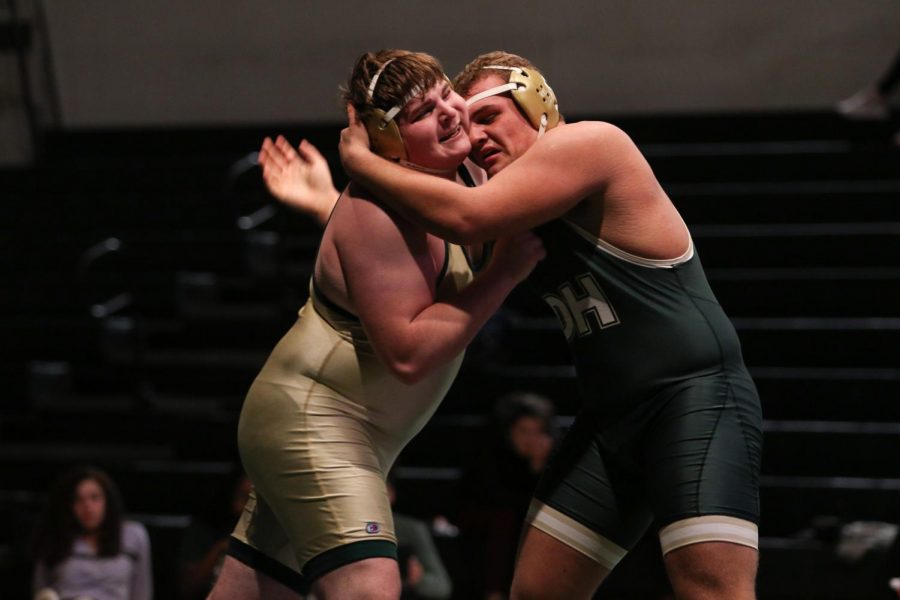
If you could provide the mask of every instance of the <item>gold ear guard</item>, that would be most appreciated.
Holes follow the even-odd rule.
[[[525,114],[535,129],[541,129],[541,117],[546,114],[547,118],[545,129],[551,129],[558,124],[560,117],[557,100],[553,91],[540,72],[523,68],[511,70],[509,83],[516,84],[516,89],[511,90],[511,95]]]
[[[380,109],[373,109],[370,115],[364,120],[373,152],[388,159],[397,160],[407,160],[407,155],[404,143],[401,136],[399,128],[393,119],[386,120],[386,112]]]

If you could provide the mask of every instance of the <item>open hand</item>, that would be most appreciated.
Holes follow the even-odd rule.
[[[323,225],[326,221],[340,193],[335,188],[327,162],[315,146],[304,139],[295,150],[283,136],[279,135],[274,142],[269,137],[265,138],[259,153],[258,163],[262,169],[263,179],[269,192],[280,201],[314,217]]]

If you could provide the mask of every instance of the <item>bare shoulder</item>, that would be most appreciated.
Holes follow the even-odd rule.
[[[366,189],[358,184],[351,182],[341,199],[338,210],[334,216],[342,223],[347,223],[354,227],[362,228],[363,231],[391,224],[395,228],[401,226],[403,220],[383,202],[378,199]]]
[[[608,184],[617,170],[624,164],[640,160],[640,152],[627,134],[617,126],[604,121],[581,121],[564,124],[549,131],[533,145],[534,151],[527,152],[522,158],[528,157],[530,162],[523,161],[523,167],[535,168],[539,165],[568,173],[574,184],[579,186],[579,193],[587,193],[599,186]]]
[[[592,144],[631,143],[630,138],[626,132],[612,123],[601,121],[578,121],[580,122],[566,123],[560,127],[554,128],[546,133],[545,140],[550,141],[557,140],[570,142]]]
[[[424,237],[424,232],[415,227],[411,222],[401,216],[360,185],[351,183],[338,202],[329,225],[335,243],[343,247],[348,240],[352,241],[353,247],[372,247],[373,245],[401,243],[403,239],[418,238],[417,233]],[[360,244],[360,240],[365,240],[365,244]]]

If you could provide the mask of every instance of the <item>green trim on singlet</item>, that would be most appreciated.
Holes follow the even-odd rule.
[[[251,546],[233,537],[229,537],[227,554],[244,564],[268,576],[302,595],[308,594],[313,583],[322,576],[340,567],[369,558],[390,558],[398,561],[397,544],[386,540],[364,540],[333,548],[313,558],[306,563],[301,574],[273,559]]]
[[[357,322],[359,322],[359,317],[346,309],[340,306],[323,293],[321,289],[316,282],[315,276],[311,276],[311,281],[314,295],[316,300],[321,302],[327,310],[336,313],[339,317]]]
[[[386,540],[363,540],[331,549],[309,560],[303,568],[304,578],[311,583],[325,574],[345,565],[365,559],[383,557],[398,560],[397,544]]]
[[[440,272],[437,278],[435,286],[436,288],[440,286],[449,268],[450,254],[450,246],[448,242],[444,240],[444,248],[445,254],[443,264]]]
[[[299,573],[234,537],[229,537],[228,541],[227,554],[242,563],[268,576],[289,588],[303,595],[307,595],[311,581]]]
[[[481,257],[477,262],[471,257],[466,246],[461,246],[462,251],[470,270],[477,274],[489,261],[492,254],[494,242],[484,242]]]

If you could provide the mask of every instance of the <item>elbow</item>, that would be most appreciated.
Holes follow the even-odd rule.
[[[392,336],[382,340],[372,340],[375,353],[384,370],[392,377],[407,385],[412,385],[420,382],[432,372],[437,364],[434,356],[422,351],[422,343],[414,336],[409,339],[405,339],[401,336]]]
[[[387,365],[392,375],[403,383],[409,385],[413,385],[423,380],[428,374],[430,370],[425,365],[413,360],[405,361],[390,361]]]
[[[410,348],[405,351],[396,345],[385,352],[378,352],[382,362],[390,374],[404,384],[411,385],[418,383],[427,376],[431,369],[431,367],[423,355],[416,353],[414,349]]]

